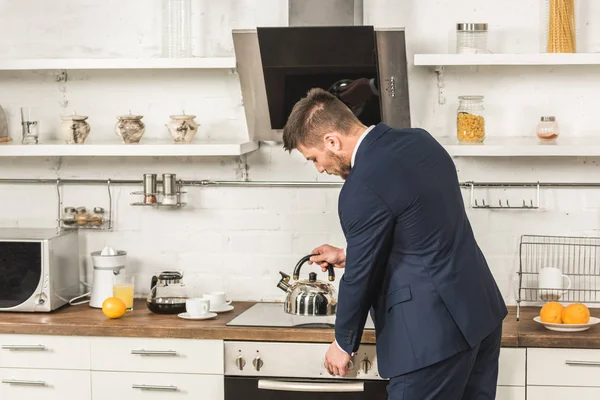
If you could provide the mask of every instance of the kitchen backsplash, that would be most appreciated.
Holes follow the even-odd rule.
[[[149,209],[130,206],[140,198],[130,194],[141,187],[119,186],[113,187],[114,232],[82,232],[80,243],[84,272],[91,276],[90,253],[108,244],[128,252],[128,269],[137,276],[136,292],[147,294],[153,272],[175,268],[184,270],[186,282],[202,291],[224,289],[236,300],[282,300],[282,294],[276,287],[279,271],[290,272],[298,259],[322,243],[344,246],[337,215],[337,188],[186,188],[188,206],[178,210]],[[144,115],[146,138],[169,138],[165,125],[169,116],[184,111],[196,115],[200,127],[197,137],[230,138],[242,137],[246,129],[237,74],[226,71],[203,70],[172,73],[168,71],[71,71],[66,85],[56,82],[54,72],[0,72],[0,103],[6,110],[12,135],[19,131],[18,107],[35,104],[43,107],[40,141],[59,128],[60,115],[75,112],[90,116],[90,141],[115,138],[113,131],[116,116],[129,112]],[[584,67],[491,69],[445,70],[442,95],[446,104],[439,104],[435,74],[426,68],[418,69],[409,64],[412,123],[440,137],[453,134],[458,96],[465,93],[485,95],[488,137],[532,135],[540,115],[556,115],[564,136],[588,134],[596,129],[595,101],[600,83],[594,69]],[[26,27],[8,23],[0,27],[3,44],[0,57],[152,57],[159,53],[160,6],[148,6],[144,0],[110,1],[99,6],[95,1],[69,0],[50,6]],[[417,1],[365,0],[365,23],[380,26],[407,26],[409,61],[415,52],[447,51],[455,22],[476,20],[490,23],[490,48],[494,52],[539,52],[539,7],[512,0],[500,3],[492,0],[479,1],[476,6],[443,4],[435,0]],[[507,301],[514,304],[519,238],[522,234],[567,234],[599,236],[600,189],[543,189],[540,210],[467,210],[476,235]],[[94,158],[0,158],[1,177],[88,178],[141,179],[143,173],[176,173],[180,179],[236,180],[245,169],[236,158]],[[230,29],[260,25],[284,25],[287,18],[287,0],[208,1],[195,2],[194,53],[199,56],[233,56]],[[455,159],[461,181],[599,181],[598,159],[486,158],[472,159]],[[56,226],[56,188],[51,185],[0,185],[0,226]],[[287,154],[278,145],[264,145],[246,158],[250,180],[336,181],[333,177],[321,176],[297,153]],[[65,186],[62,192],[64,206],[108,207],[105,186]],[[526,190],[476,191],[476,196],[493,202],[503,198],[518,203],[536,194]],[[14,2],[0,0],[1,10],[17,17],[40,3],[33,0]],[[579,24],[582,44],[591,52],[600,50],[599,37],[583,21]],[[77,33],[54,28],[68,17],[82,19],[82,24],[64,23],[64,29],[77,29]],[[130,15],[134,22],[126,25],[117,15]],[[469,201],[469,190],[464,190],[466,206]],[[435,21],[442,16],[446,24]]]

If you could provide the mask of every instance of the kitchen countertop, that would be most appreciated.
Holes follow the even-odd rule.
[[[225,326],[228,322],[256,303],[252,302],[239,302],[232,304],[236,307],[231,312],[220,314],[212,320],[197,321],[183,320],[174,315],[157,315],[148,311],[143,300],[136,300],[133,312],[119,319],[112,320],[105,317],[99,309],[92,309],[87,305],[69,306],[51,313],[2,313],[0,317],[0,334],[30,334],[90,336],[137,337],[208,339],[255,341],[304,342],[331,343],[334,339],[333,329],[249,327]],[[573,348],[600,348],[600,326],[594,326],[586,332],[572,333],[564,333],[549,331],[532,320],[539,312],[539,307],[521,307],[521,321],[516,321],[516,307],[509,307],[509,314],[504,321],[502,340],[502,347],[550,347]],[[375,331],[365,329],[362,340],[363,343],[375,343]],[[600,309],[592,309],[592,315],[600,318]]]

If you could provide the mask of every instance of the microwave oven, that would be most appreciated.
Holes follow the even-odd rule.
[[[50,312],[68,303],[71,299],[80,295],[81,290],[80,279],[78,234],[77,230],[60,232],[54,229],[1,228],[0,233],[0,312]]]

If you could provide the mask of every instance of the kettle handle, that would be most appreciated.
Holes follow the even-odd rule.
[[[155,289],[158,282],[158,277],[156,276],[152,276],[151,283],[151,287],[150,289],[151,295],[154,295]]]
[[[304,263],[308,261],[311,257],[315,255],[316,254],[311,254],[306,256],[299,260],[299,261],[295,267],[293,274],[293,276],[294,280],[298,280],[299,278],[301,268]],[[329,264],[328,265],[328,277],[329,281],[334,281],[335,279],[335,274],[333,265]]]

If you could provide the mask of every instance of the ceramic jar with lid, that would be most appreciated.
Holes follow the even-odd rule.
[[[59,129],[60,136],[63,141],[68,144],[83,144],[90,133],[90,126],[87,121],[88,116],[73,114],[74,115],[61,116],[62,122]]]
[[[139,143],[141,139],[145,132],[145,126],[142,120],[143,116],[135,115],[130,114],[117,117],[118,121],[115,127],[117,136],[121,137],[124,143]]]
[[[171,121],[165,125],[176,143],[190,143],[197,132],[198,126],[199,126],[194,119],[195,119],[196,115],[185,115],[185,112],[181,115],[170,115]]]

